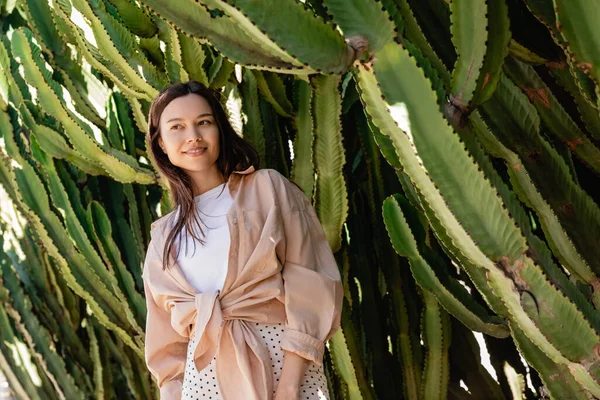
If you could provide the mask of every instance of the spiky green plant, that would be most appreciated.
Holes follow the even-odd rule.
[[[166,84],[193,79],[220,90],[234,128],[257,148],[263,167],[276,168],[296,182],[313,202],[342,272],[345,290],[342,329],[329,341],[324,362],[333,399],[439,399],[522,398],[587,399],[600,397],[600,73],[600,4],[593,0],[270,0],[247,0],[24,0],[0,2],[0,233],[0,366],[16,398],[48,399],[107,398],[159,398],[143,359],[145,312],[141,267],[152,221],[170,209],[168,196],[147,155],[144,138],[150,101]],[[495,379],[481,362],[480,341],[485,341]]]

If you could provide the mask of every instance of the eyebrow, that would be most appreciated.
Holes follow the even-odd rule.
[[[176,118],[172,118],[165,122],[168,123],[174,121],[181,121],[185,119],[177,117]],[[199,114],[196,118],[197,119],[201,117],[211,116],[214,114],[210,113],[201,113],[203,114]]]

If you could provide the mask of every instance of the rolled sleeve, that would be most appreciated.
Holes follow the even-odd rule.
[[[283,263],[284,299],[287,319],[281,345],[282,350],[293,352],[319,365],[322,363],[325,342],[336,332],[340,325],[343,296],[340,273],[326,236],[311,204],[298,188],[297,195],[302,209],[282,213],[282,217],[285,236],[285,259]]]
[[[148,271],[149,268],[162,268],[161,260],[155,248],[151,242],[146,258],[143,276],[147,310],[145,345],[145,358],[148,369],[155,378],[160,389],[160,400],[180,400],[184,374],[187,350],[189,339],[180,335],[171,325],[170,313],[163,308],[155,299],[160,298],[159,293],[153,293]]]

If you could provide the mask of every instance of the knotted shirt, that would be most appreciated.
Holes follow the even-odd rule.
[[[266,400],[272,398],[273,373],[266,344],[252,327],[256,322],[268,324],[284,323],[285,330],[281,345],[282,350],[293,352],[317,364],[322,364],[324,344],[339,328],[343,294],[339,270],[321,225],[312,206],[302,191],[275,170],[263,169],[256,171],[252,167],[229,176],[229,189],[234,200],[227,217],[231,237],[228,271],[222,291],[199,293],[187,282],[171,253],[167,270],[162,270],[162,256],[167,236],[173,223],[171,213],[153,223],[143,274],[148,311],[146,327],[145,350],[147,366],[157,380],[163,400],[180,400],[188,345],[191,335],[201,336],[193,352],[196,368],[201,371],[216,356],[216,375],[224,400]]]

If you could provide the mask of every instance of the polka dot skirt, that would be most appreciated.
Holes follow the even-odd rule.
[[[192,351],[196,336],[192,337],[188,346],[188,355],[186,363],[182,393],[182,400],[196,399],[209,400],[222,400],[216,376],[216,357],[203,370],[198,371],[193,361],[193,355]],[[280,348],[281,339],[284,331],[282,324],[270,325],[257,323],[253,326],[260,334],[267,344],[274,373],[274,393],[277,388],[282,369],[284,353]],[[324,374],[323,367],[311,362],[308,366],[301,386],[299,400],[329,400],[329,396],[326,378]]]

